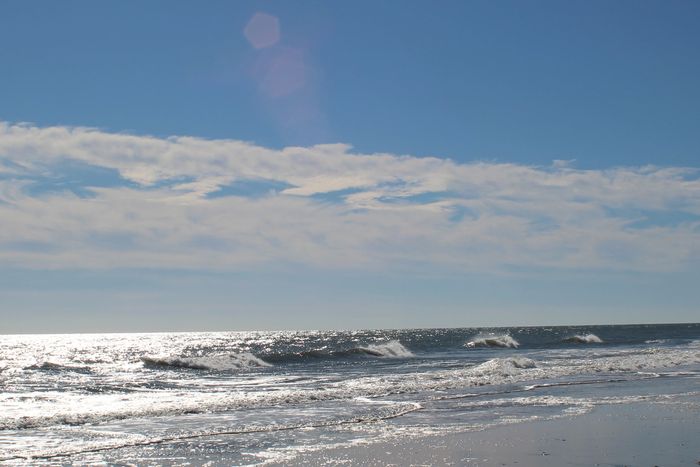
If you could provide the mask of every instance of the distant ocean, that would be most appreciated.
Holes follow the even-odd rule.
[[[137,464],[201,464],[220,465],[293,462],[299,454],[340,446],[443,433],[476,430],[507,423],[519,423],[584,414],[597,405],[649,401],[669,401],[676,397],[700,396],[700,324],[583,326],[346,331],[220,332],[0,336],[0,463],[23,465],[110,463]]]

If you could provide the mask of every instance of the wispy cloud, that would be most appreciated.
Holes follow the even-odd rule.
[[[271,149],[240,141],[178,137],[162,138],[111,133],[85,128],[0,124],[0,264],[36,268],[84,268],[134,267],[235,269],[290,262],[330,268],[399,268],[430,267],[473,271],[531,267],[664,271],[695,267],[700,256],[700,174],[697,168],[623,167],[600,170],[578,170],[558,160],[548,167],[478,162],[463,164],[446,159],[380,154],[356,154],[345,144]]]

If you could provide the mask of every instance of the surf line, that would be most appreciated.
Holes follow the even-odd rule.
[[[437,396],[428,400],[433,401],[441,401],[467,399],[491,396],[505,395],[509,394],[534,391],[539,389],[543,389],[555,387],[582,385],[590,384],[617,383],[632,381],[633,379],[617,378],[611,379],[602,379],[560,382],[535,384],[508,389],[500,391],[493,391],[477,393],[453,394],[455,395]],[[639,380],[655,378],[655,376],[638,377]]]
[[[40,460],[74,456],[74,455],[95,453],[124,448],[155,445],[178,441],[224,435],[237,435],[273,432],[289,431],[308,428],[319,428],[366,423],[375,423],[395,419],[416,411],[422,410],[423,406],[416,402],[409,402],[410,406],[401,411],[383,416],[371,417],[359,417],[350,419],[309,424],[302,424],[277,427],[255,428],[240,430],[226,430],[213,432],[197,433],[186,435],[158,438],[100,447],[46,455],[17,455],[0,458],[0,462],[15,460]]]

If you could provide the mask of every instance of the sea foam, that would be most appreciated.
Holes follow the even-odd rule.
[[[349,348],[339,348],[333,349],[323,348],[293,352],[267,353],[258,354],[259,358],[268,363],[278,364],[297,363],[303,363],[311,361],[334,360],[344,360],[362,357],[395,358],[407,358],[414,357],[413,353],[397,340],[392,340],[387,342],[371,344]]]
[[[152,367],[165,367],[220,371],[238,371],[252,368],[267,367],[271,365],[252,354],[246,352],[235,354],[200,357],[142,357],[141,359],[145,366]]]
[[[564,343],[565,342],[584,344],[589,344],[593,343],[600,344],[604,341],[594,334],[591,333],[586,335],[575,335],[564,339]]]
[[[473,368],[472,371],[473,375],[486,376],[494,375],[499,376],[511,376],[522,373],[520,370],[536,368],[537,366],[534,360],[524,357],[513,357],[509,358],[497,358],[489,360]]]
[[[379,344],[372,344],[365,347],[359,347],[358,350],[367,354],[380,357],[395,358],[407,358],[412,357],[415,355],[397,340],[393,340],[388,342]]]
[[[499,335],[479,336],[470,341],[465,344],[466,347],[471,348],[491,347],[510,348],[519,348],[519,343],[509,335],[505,334],[503,335]]]

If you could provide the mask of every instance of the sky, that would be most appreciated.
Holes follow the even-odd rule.
[[[699,4],[695,1],[533,2],[506,1],[266,2],[41,2],[2,1],[0,11],[0,157],[0,333],[439,327],[672,322],[698,322],[700,311],[700,58]]]

